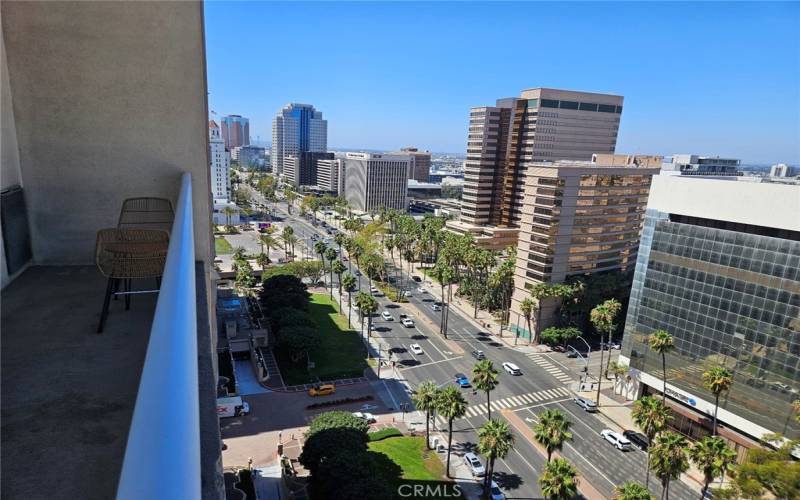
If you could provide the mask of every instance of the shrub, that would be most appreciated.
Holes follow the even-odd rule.
[[[379,441],[387,438],[394,437],[398,437],[403,436],[402,432],[396,428],[387,428],[374,432],[368,433],[368,437],[369,441]]]
[[[373,396],[367,395],[363,396],[351,398],[351,397],[334,400],[327,401],[316,403],[309,405],[306,407],[308,410],[322,408],[344,404],[369,401],[373,399]]]

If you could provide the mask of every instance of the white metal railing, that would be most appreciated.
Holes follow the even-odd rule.
[[[156,307],[117,491],[117,499],[197,499],[201,497],[200,445],[199,420],[195,265],[191,175],[187,172],[182,175],[181,184],[160,291]]]

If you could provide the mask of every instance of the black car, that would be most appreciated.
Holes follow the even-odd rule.
[[[414,281],[418,283],[422,282],[422,281],[421,277],[414,275],[412,275],[413,282]]]
[[[625,430],[622,435],[643,451],[645,451],[649,448],[649,441],[646,436],[642,434],[632,430]]]

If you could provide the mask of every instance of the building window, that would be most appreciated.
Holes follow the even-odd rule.
[[[616,106],[612,105],[600,104],[598,106],[598,111],[600,112],[615,113],[616,111]]]
[[[541,99],[541,107],[558,108],[559,106],[559,101],[557,100]]]
[[[597,111],[598,105],[593,103],[583,103],[583,102],[579,104],[579,110],[584,111],[591,111],[595,112]]]
[[[567,109],[578,110],[579,108],[579,104],[578,102],[568,101],[560,101],[560,108],[563,109]]]

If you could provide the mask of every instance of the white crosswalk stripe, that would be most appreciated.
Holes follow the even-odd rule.
[[[502,409],[507,409],[534,404],[567,397],[571,395],[570,391],[566,388],[562,387],[557,388],[535,391],[519,395],[504,398],[490,402],[490,406],[493,412]],[[487,410],[485,402],[468,406],[464,415],[468,418],[486,414]],[[440,425],[446,426],[446,421],[437,415],[437,422],[441,421]]]

